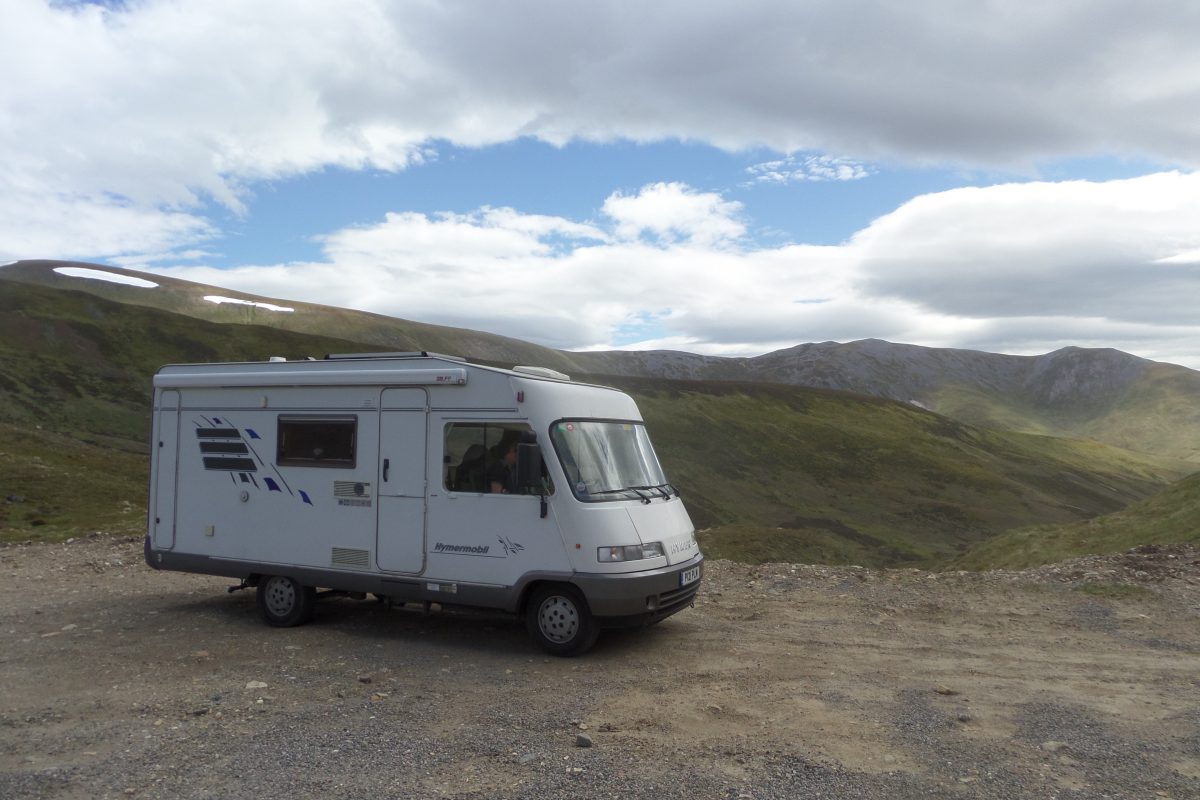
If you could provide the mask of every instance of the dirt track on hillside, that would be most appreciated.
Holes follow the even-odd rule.
[[[953,574],[711,562],[697,606],[649,630],[605,636],[590,655],[568,661],[533,650],[520,626],[504,618],[408,612],[350,599],[322,600],[314,625],[274,630],[258,622],[251,593],[225,594],[226,580],[152,571],[141,561],[140,542],[100,536],[65,544],[0,547],[0,797],[366,797],[1007,798],[1200,798],[1200,550],[1173,548],[1017,573]]]

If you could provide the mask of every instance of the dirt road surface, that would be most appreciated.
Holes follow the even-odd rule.
[[[512,619],[389,609],[372,601],[323,600],[313,625],[275,630],[258,621],[251,592],[226,594],[227,580],[149,570],[141,560],[140,541],[94,536],[64,544],[0,547],[0,798],[454,797],[492,798],[1200,798],[1200,550],[1164,548],[1022,572],[970,574],[710,562],[698,605],[651,629],[602,637],[594,652],[577,659],[554,659],[535,650]]]

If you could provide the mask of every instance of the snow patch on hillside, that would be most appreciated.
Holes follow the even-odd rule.
[[[54,269],[56,273],[72,277],[100,280],[142,288],[157,288],[159,284],[151,281],[116,273],[93,269],[72,267],[59,267]]]
[[[250,306],[270,311],[285,312],[289,313],[294,312],[294,308],[288,307],[284,307],[272,304],[212,295],[207,295],[203,297],[207,301],[219,304],[226,303]]]

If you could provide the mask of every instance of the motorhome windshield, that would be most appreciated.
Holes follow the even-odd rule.
[[[673,490],[667,480],[657,459],[643,424],[630,422],[562,420],[551,425],[551,438],[571,488],[577,498],[586,502],[598,502],[669,497]]]

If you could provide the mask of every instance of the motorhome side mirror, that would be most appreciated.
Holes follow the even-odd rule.
[[[518,489],[533,488],[537,489],[540,495],[542,488],[542,457],[539,444],[534,443],[519,443],[517,457],[517,483]]]

